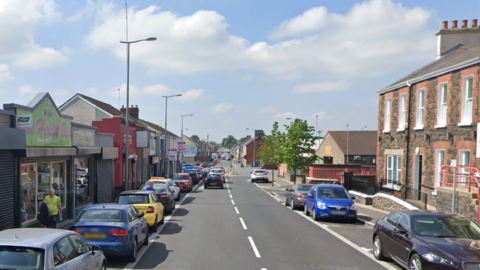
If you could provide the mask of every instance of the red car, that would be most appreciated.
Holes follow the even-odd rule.
[[[199,165],[204,168],[207,167],[208,167],[208,163],[207,162],[203,162]]]
[[[180,188],[181,192],[188,192],[192,191],[193,185],[192,180],[189,174],[187,173],[179,173],[174,175],[173,180]]]

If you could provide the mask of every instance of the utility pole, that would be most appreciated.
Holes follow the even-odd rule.
[[[210,160],[209,141],[209,135],[207,135],[207,141],[206,148],[207,156],[207,160]]]
[[[346,152],[347,159],[345,163],[346,164],[350,163],[349,162],[349,126],[347,123],[346,127],[347,125],[347,154]]]

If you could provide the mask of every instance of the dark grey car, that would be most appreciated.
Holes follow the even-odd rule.
[[[300,209],[304,207],[308,192],[313,185],[309,184],[301,184],[297,185],[293,185],[292,187],[286,189],[285,200],[285,206],[291,206],[292,210],[299,209]]]

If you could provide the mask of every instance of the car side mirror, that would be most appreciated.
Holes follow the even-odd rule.
[[[137,214],[138,219],[139,218],[143,218],[144,216],[144,212],[139,213],[141,214]]]
[[[313,198],[313,195],[312,194],[308,194],[307,197],[309,198]]]
[[[92,253],[92,255],[95,255],[96,252],[99,252],[103,250],[98,246],[96,245],[92,245],[90,246]]]
[[[355,200],[357,198],[355,196],[351,195],[350,194],[351,200]]]
[[[397,228],[394,228],[393,232],[397,234],[399,234],[404,235],[408,233],[409,232],[405,229],[400,227],[395,227]]]

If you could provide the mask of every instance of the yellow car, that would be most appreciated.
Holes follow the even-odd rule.
[[[156,195],[154,191],[138,190],[132,190],[130,191],[125,191],[120,194],[115,203],[122,204],[130,204],[140,213],[144,212],[144,217],[147,221],[149,225],[150,232],[156,232],[158,224],[164,224],[164,207],[162,203],[158,200]]]

